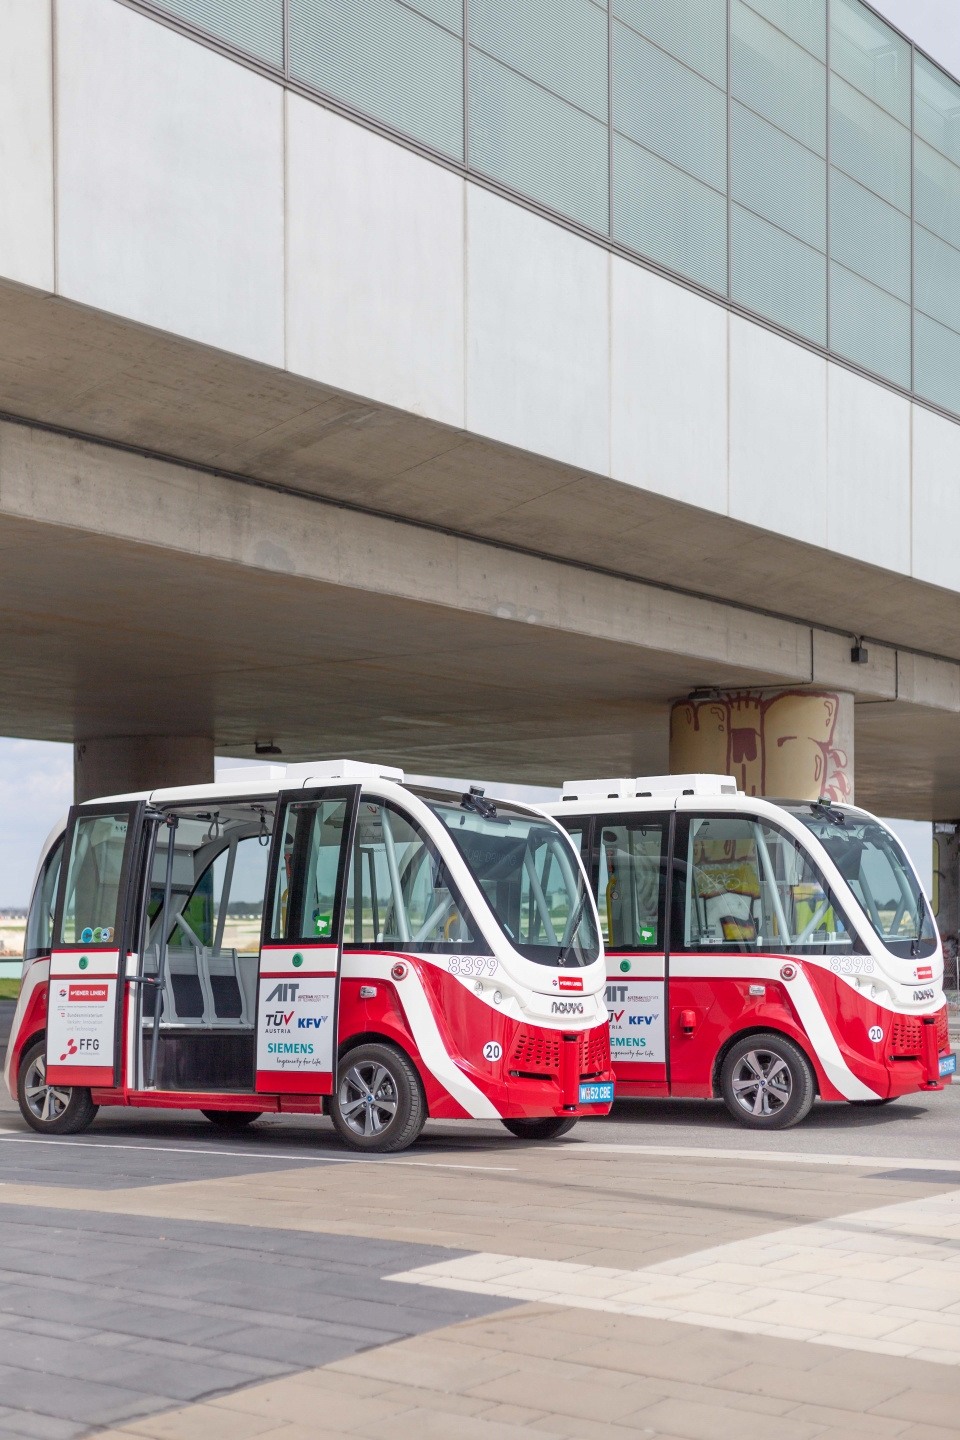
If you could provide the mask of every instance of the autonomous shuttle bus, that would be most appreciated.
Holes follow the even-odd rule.
[[[876,1106],[910,1093],[940,1089],[956,1069],[950,1052],[940,939],[920,884],[896,837],[875,817],[853,806],[745,797],[731,777],[694,775],[567,782],[560,801],[549,806],[578,845],[596,895],[606,955],[610,1043],[618,1096],[722,1097],[733,1117],[749,1126],[778,1129],[802,1121],[816,1098]]]
[[[263,783],[263,771],[232,772],[231,781],[108,799],[75,807],[42,856],[28,922],[23,980],[8,1050],[6,1081],[29,1125],[42,1132],[71,1133],[87,1127],[102,1104],[200,1109],[215,1125],[238,1128],[265,1112],[328,1113],[345,1143],[362,1151],[397,1151],[413,1142],[428,1117],[497,1119],[516,1135],[546,1140],[568,1131],[578,1116],[606,1114],[613,1097],[603,953],[595,904],[577,851],[563,829],[541,813],[484,797],[404,785],[402,771],[343,762],[286,767],[284,778]]]

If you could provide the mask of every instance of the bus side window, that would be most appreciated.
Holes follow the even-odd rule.
[[[613,950],[654,950],[663,947],[664,888],[669,818],[664,815],[598,818],[596,842],[599,851],[598,908],[605,946]]]
[[[63,849],[62,835],[49,854],[37,881],[27,921],[24,946],[24,958],[29,960],[48,955],[52,947],[54,916]]]
[[[453,888],[444,863],[417,823],[392,805],[361,794],[355,837],[346,889],[345,945],[462,953],[477,950],[479,935],[465,907]]]
[[[771,952],[837,953],[851,950],[855,935],[812,859],[792,836],[757,816],[694,816],[677,825],[677,856],[682,865],[675,867],[672,949]]]

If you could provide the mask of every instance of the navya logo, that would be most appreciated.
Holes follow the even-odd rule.
[[[283,982],[278,984],[266,998],[267,1003],[276,1000],[285,1003],[296,1001],[301,982]]]
[[[551,1013],[561,1015],[582,1015],[584,1012],[584,1007],[582,1002],[569,1001],[553,1001],[551,1005]]]

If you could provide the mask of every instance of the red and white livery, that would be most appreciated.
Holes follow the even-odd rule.
[[[732,777],[695,775],[567,782],[561,801],[544,808],[559,818],[578,844],[597,899],[607,958],[607,999],[617,1096],[722,1097],[737,1120],[762,1128],[784,1127],[804,1119],[815,1099],[879,1105],[904,1094],[941,1089],[957,1067],[949,1046],[940,938],[916,874],[895,836],[878,819],[855,806],[756,799],[739,792]]]
[[[345,761],[231,773],[229,782],[116,797],[75,807],[44,847],[28,922],[23,981],[8,1050],[6,1081],[30,1126],[62,1134],[86,1127],[102,1104],[201,1109],[214,1123],[237,1128],[264,1112],[329,1113],[342,1138],[357,1150],[397,1150],[413,1142],[427,1117],[499,1119],[517,1135],[546,1139],[565,1133],[580,1115],[605,1114],[613,1097],[603,954],[594,899],[576,849],[562,828],[538,811],[486,797],[404,785],[401,771]]]

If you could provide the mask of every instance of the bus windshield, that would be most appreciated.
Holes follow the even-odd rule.
[[[865,813],[848,808],[841,809],[814,803],[784,806],[814,834],[829,854],[856,897],[874,930],[889,951],[898,957],[919,958],[932,954],[936,948],[936,933],[929,907],[901,846],[893,834]]]
[[[601,952],[590,895],[575,851],[567,835],[547,819],[471,793],[458,803],[446,794],[418,792],[445,825],[486,898],[504,934],[519,953],[538,964],[583,967],[595,961]]]

